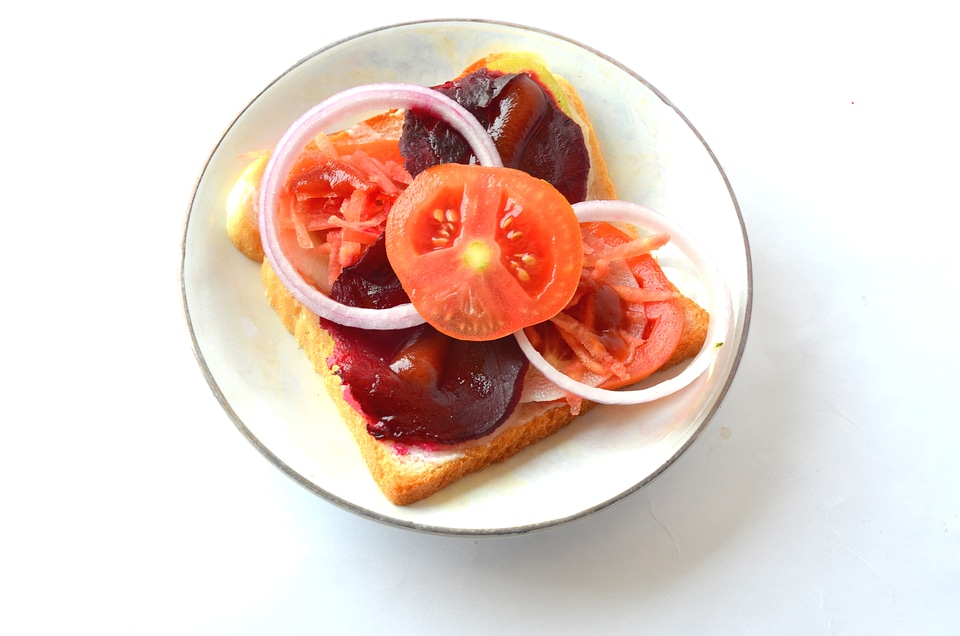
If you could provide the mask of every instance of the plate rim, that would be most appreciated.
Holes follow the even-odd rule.
[[[247,440],[266,458],[291,479],[317,496],[343,509],[382,524],[427,534],[447,536],[516,536],[560,526],[592,515],[625,499],[646,486],[672,466],[702,434],[724,401],[740,366],[750,331],[753,301],[753,270],[750,244],[742,212],[729,178],[709,144],[685,114],[664,94],[639,74],[604,53],[571,38],[537,27],[506,21],[487,19],[437,18],[398,22],[368,29],[341,38],[313,51],[287,68],[261,89],[237,114],[223,131],[204,162],[203,168],[195,181],[182,225],[180,264],[178,275],[183,315],[190,338],[193,352],[205,380],[220,405]],[[389,516],[366,508],[337,496],[314,483],[295,470],[261,442],[242,420],[227,399],[206,362],[192,322],[185,279],[188,234],[192,215],[199,190],[218,150],[245,112],[272,87],[295,69],[327,51],[351,41],[381,32],[413,26],[434,25],[439,23],[472,24],[503,27],[545,36],[570,44],[598,57],[623,71],[642,84],[677,115],[705,149],[721,177],[736,214],[743,242],[746,271],[745,299],[742,308],[742,329],[730,369],[710,409],[705,414],[701,423],[683,444],[656,470],[629,488],[601,502],[572,514],[539,522],[499,528],[457,528],[416,522]]]

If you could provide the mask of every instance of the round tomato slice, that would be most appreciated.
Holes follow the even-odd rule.
[[[658,370],[671,358],[682,336],[684,325],[684,308],[675,290],[652,255],[645,254],[628,259],[598,278],[595,270],[585,267],[575,298],[564,311],[536,329],[537,348],[555,367],[578,380],[607,389],[615,389],[636,383]],[[591,251],[606,250],[628,242],[632,237],[610,224],[592,223],[583,225],[585,242]],[[625,290],[624,279],[629,276],[634,282]]]
[[[421,172],[396,200],[388,216],[385,232],[388,258],[410,300],[426,321],[439,331],[462,340],[492,340],[547,319],[562,311],[576,290],[582,268],[583,248],[579,223],[569,202],[552,186],[521,171],[450,163],[438,165]]]
[[[671,299],[642,303],[646,321],[643,331],[643,341],[636,349],[626,365],[626,376],[604,382],[603,388],[611,389],[623,387],[637,382],[647,377],[662,367],[676,349],[682,336],[684,321],[683,307],[678,299]],[[667,292],[674,289],[654,258],[649,254],[629,260],[630,269],[642,289]]]

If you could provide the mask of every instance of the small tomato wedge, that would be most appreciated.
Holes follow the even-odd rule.
[[[385,231],[388,258],[410,300],[424,319],[439,331],[462,340],[492,340],[548,319],[563,310],[577,289],[583,262],[583,247],[579,223],[570,204],[553,186],[516,169],[451,164],[440,164],[421,172],[396,200],[388,216]]]

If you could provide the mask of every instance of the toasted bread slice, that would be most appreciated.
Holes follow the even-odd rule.
[[[481,439],[436,451],[412,449],[376,439],[367,432],[367,418],[347,402],[338,376],[326,363],[333,351],[333,339],[321,326],[318,317],[298,302],[286,289],[263,254],[256,222],[256,198],[245,178],[258,185],[266,161],[263,155],[258,155],[237,183],[228,206],[228,235],[239,251],[261,264],[261,276],[268,300],[285,327],[294,337],[323,379],[331,398],[352,434],[375,482],[388,500],[398,505],[406,505],[423,499],[470,473],[506,459],[528,446],[552,435],[592,407],[593,403],[585,402],[575,412],[565,401],[520,404],[507,421],[491,434]],[[565,112],[581,126],[591,159],[591,170],[588,182],[588,199],[615,199],[616,192],[603,159],[599,141],[578,94],[571,84],[558,75],[551,75],[549,88],[559,91],[558,101]],[[685,310],[684,329],[679,346],[662,369],[668,368],[696,355],[704,343],[709,319],[707,312],[685,296],[682,300]],[[339,144],[352,140],[360,144],[398,138],[402,129],[403,111],[391,111],[334,135],[331,140]]]

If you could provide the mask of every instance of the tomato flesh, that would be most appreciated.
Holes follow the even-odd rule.
[[[579,224],[571,205],[554,187],[519,170],[454,164],[439,164],[420,173],[394,203],[385,228],[388,258],[410,299],[425,320],[441,332],[461,340],[491,340],[511,334],[518,329],[546,320],[564,308],[576,291],[583,262],[583,248]]]

